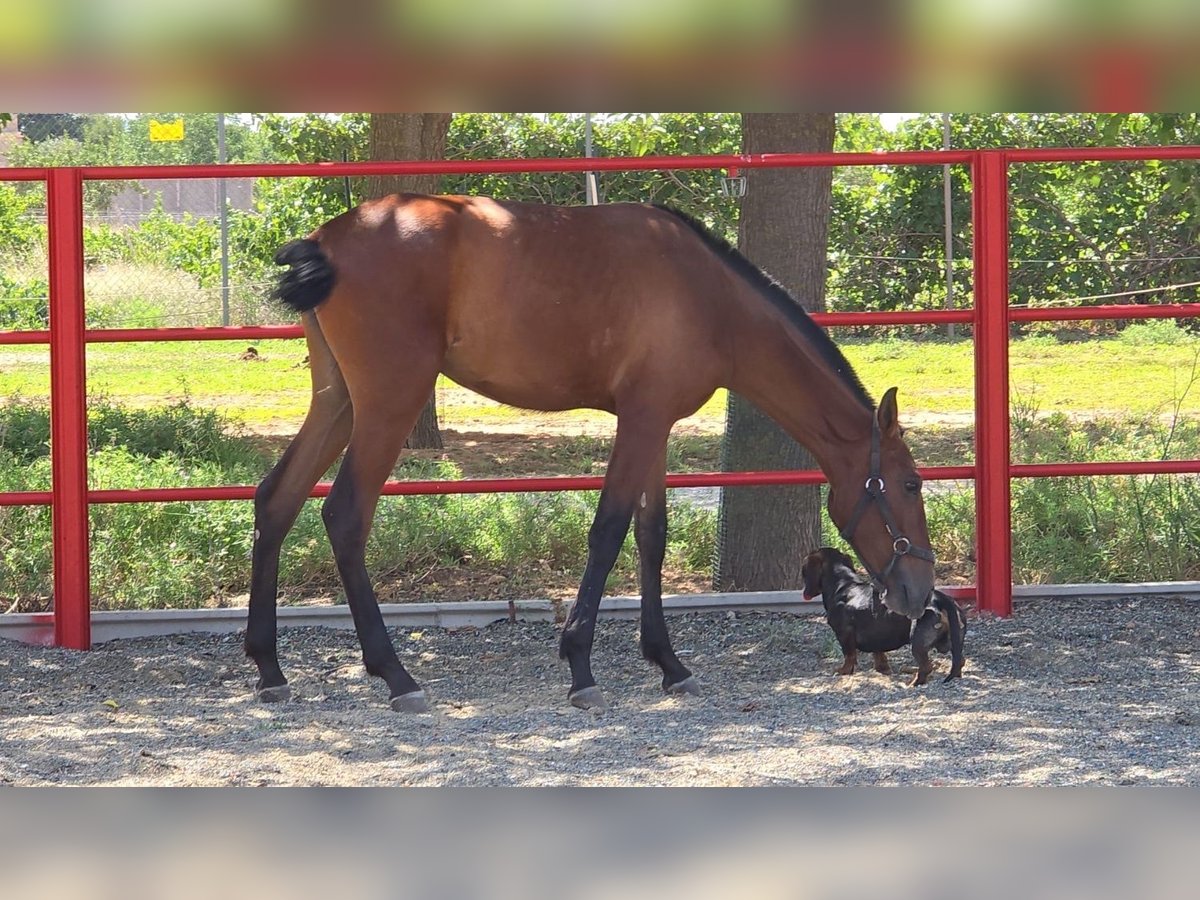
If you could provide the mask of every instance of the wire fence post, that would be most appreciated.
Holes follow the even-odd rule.
[[[953,241],[952,168],[948,164],[943,166],[944,247],[946,294],[944,309],[950,310],[954,309],[954,277],[953,266],[954,262]],[[943,113],[943,149],[948,151],[951,147],[951,122],[949,113]],[[956,325],[950,322],[947,326],[947,335],[952,338],[956,335]]]
[[[221,312],[221,324],[226,327],[231,324],[230,307],[228,210],[227,180],[223,177],[218,180],[218,207],[220,243]],[[227,160],[225,118],[225,113],[217,113],[218,164],[225,164]]]
[[[1004,617],[1012,614],[1012,568],[1009,401],[1008,192],[1008,160],[1004,151],[980,151],[972,164],[974,233],[975,337],[975,416],[976,443],[975,478],[976,520],[976,582],[978,608]]]
[[[51,392],[51,427],[53,571],[55,645],[82,651],[90,648],[90,577],[85,368],[86,364],[83,267],[83,176],[79,168],[56,168],[49,171],[47,186]]]

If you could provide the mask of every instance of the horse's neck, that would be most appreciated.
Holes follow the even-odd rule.
[[[730,388],[751,402],[774,420],[794,439],[809,450],[826,473],[843,461],[848,448],[866,442],[873,417],[846,381],[782,314],[768,309],[757,315],[749,316],[735,324],[733,379]]]

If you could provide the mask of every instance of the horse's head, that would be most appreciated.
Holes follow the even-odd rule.
[[[935,575],[921,488],[921,480],[898,423],[895,387],[886,392],[875,414],[869,439],[842,459],[828,475],[830,485],[828,512],[844,537],[852,545],[891,610],[914,619],[920,618],[934,587]]]

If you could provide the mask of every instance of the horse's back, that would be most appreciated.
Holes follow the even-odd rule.
[[[614,408],[624,385],[641,380],[659,382],[683,371],[698,387],[676,401],[681,408],[701,403],[723,378],[718,370],[721,308],[714,301],[727,274],[717,259],[677,216],[640,204],[564,207],[467,197],[395,195],[365,204],[327,224],[317,234],[344,283],[344,294],[317,311],[323,326],[330,317],[347,318],[372,331],[364,340],[407,340],[398,330],[421,328],[424,342],[439,342],[445,373],[459,383],[508,404],[541,409]]]

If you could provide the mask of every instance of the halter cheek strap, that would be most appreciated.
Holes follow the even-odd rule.
[[[881,432],[877,419],[873,417],[872,426],[869,474],[864,486],[864,491],[846,525],[839,534],[850,544],[860,520],[873,501],[878,505],[888,533],[893,541],[893,555],[883,571],[877,573],[859,552],[858,555],[877,590],[884,593],[886,580],[899,560],[907,554],[932,563],[937,560],[931,549],[916,547],[899,530],[886,496],[886,487],[880,473],[881,467]]]

